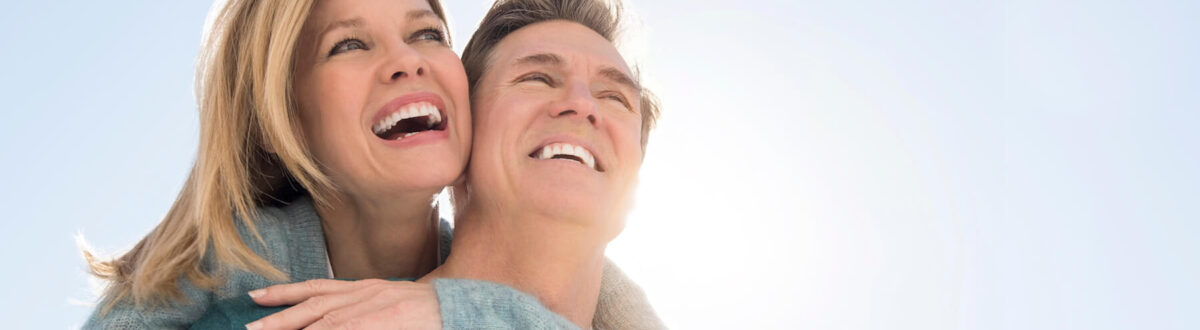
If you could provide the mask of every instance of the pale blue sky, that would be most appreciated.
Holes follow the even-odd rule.
[[[652,136],[636,205],[624,234],[610,245],[609,254],[645,289],[666,323],[676,328],[979,329],[1192,329],[1200,327],[1200,175],[1200,62],[1200,3],[1184,1],[732,1],[632,0],[641,29],[625,47],[642,65],[646,82],[664,100],[664,118]],[[0,256],[10,267],[0,275],[0,312],[6,328],[78,328],[91,309],[74,303],[93,299],[72,235],[80,231],[102,252],[126,250],[156,224],[176,195],[195,156],[197,125],[193,86],[194,62],[210,1],[60,1],[10,3],[0,14],[0,99],[7,101],[0,124],[0,208],[6,211]],[[488,4],[486,0],[446,1],[454,35],[461,48]]]

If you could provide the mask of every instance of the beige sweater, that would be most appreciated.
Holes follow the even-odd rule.
[[[653,310],[641,288],[624,274],[611,260],[606,260],[597,308],[593,320],[593,329],[662,329],[666,328]]]

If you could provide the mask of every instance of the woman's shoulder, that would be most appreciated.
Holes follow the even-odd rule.
[[[234,221],[239,234],[243,242],[261,256],[271,261],[287,256],[289,245],[315,243],[323,246],[324,242],[320,219],[313,206],[311,198],[307,196],[300,196],[292,200],[272,205],[264,205],[256,208],[252,219],[247,220],[235,216]]]
[[[313,206],[311,198],[307,196],[301,196],[288,202],[277,205],[261,206],[256,209],[254,218],[248,223],[239,218],[234,219],[242,241],[254,252],[279,270],[288,275],[288,281],[299,281],[328,277],[328,267],[325,243],[320,219]],[[244,270],[233,269],[228,272],[230,289],[237,294],[244,294],[245,290],[255,289],[281,283],[277,281],[270,281],[258,274]],[[205,264],[215,266],[215,258],[206,255]],[[230,296],[218,291],[220,298],[226,298]],[[254,229],[249,228],[252,222]],[[247,289],[247,285],[255,286]]]
[[[309,198],[302,196],[286,204],[258,207],[252,220],[255,231],[240,218],[235,217],[234,221],[242,242],[258,255],[289,277],[284,281],[275,281],[253,272],[218,262],[212,248],[207,249],[200,266],[218,279],[219,284],[209,289],[201,288],[185,277],[179,279],[178,284],[183,299],[172,299],[162,304],[139,306],[127,297],[115,301],[107,308],[96,308],[84,327],[91,329],[179,328],[189,325],[201,316],[217,301],[245,295],[248,291],[286,282],[325,277],[327,273],[325,248],[319,220]],[[100,304],[107,305],[109,301],[101,301]]]

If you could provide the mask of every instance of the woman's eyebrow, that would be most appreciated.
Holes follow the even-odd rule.
[[[360,27],[365,23],[361,17],[353,17],[353,18],[335,21],[328,24],[320,31],[322,32],[318,35],[322,37],[327,33],[334,30],[342,28],[355,28]],[[405,15],[408,20],[413,21],[429,17],[437,18],[437,14],[430,10],[420,9],[410,11]]]
[[[322,40],[325,34],[329,32],[337,29],[348,28],[355,28],[359,27],[363,25],[363,19],[360,17],[354,17],[354,18],[342,20],[335,21],[328,24],[321,31],[318,35],[318,40]]]
[[[438,17],[433,11],[425,9],[417,9],[409,11],[406,15],[407,20],[416,20],[432,16],[436,18]]]

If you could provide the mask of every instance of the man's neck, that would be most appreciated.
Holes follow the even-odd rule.
[[[559,219],[544,218],[528,214],[493,215],[469,209],[456,217],[455,239],[452,244],[451,254],[445,263],[423,280],[439,277],[480,279],[508,285],[535,296],[550,309],[584,329],[590,328],[599,294],[606,242],[595,242],[594,236],[584,232],[587,228]]]
[[[419,195],[407,198],[364,200],[345,196],[333,201],[328,206],[316,205],[317,211],[321,217],[330,263],[336,276],[340,278],[362,279],[369,278],[417,278],[423,276],[437,266],[437,215],[431,204],[431,194],[423,198]]]

